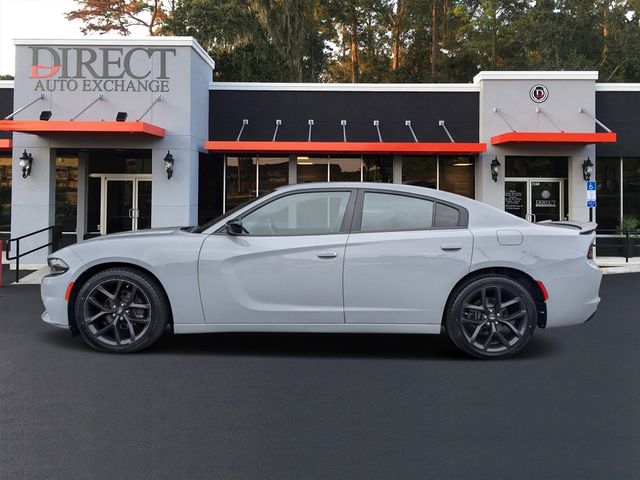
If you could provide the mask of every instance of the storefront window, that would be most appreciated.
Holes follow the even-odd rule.
[[[617,228],[620,222],[620,173],[621,159],[618,157],[599,157],[596,162],[597,200],[597,221],[599,230],[612,230]]]
[[[0,232],[10,232],[11,226],[11,198],[12,164],[10,156],[0,156]]]
[[[441,190],[472,198],[475,196],[474,165],[474,157],[439,157],[439,188]]]
[[[634,218],[640,221],[640,157],[625,157],[623,160],[623,218],[626,224],[628,219]]]
[[[329,160],[329,180],[332,182],[346,181],[359,182],[362,180],[362,161],[361,157],[349,158],[343,158],[331,157]]]
[[[258,174],[259,180],[258,195],[263,195],[289,183],[289,157],[264,157],[260,156],[258,159]]]
[[[257,195],[256,186],[256,167],[257,157],[250,157],[244,156],[240,157],[234,156],[226,156],[226,198],[225,209],[229,210],[253,198]]]
[[[402,158],[402,183],[409,185],[419,186],[436,189],[437,187],[437,156],[406,156]]]
[[[297,183],[325,182],[328,181],[328,157],[320,157],[298,156],[297,159]]]
[[[78,156],[56,157],[56,185],[55,196],[56,200],[55,207],[55,224],[62,227],[63,234],[75,234],[77,226],[77,199],[78,177]]]
[[[363,181],[368,182],[391,183],[393,182],[393,158],[390,156],[382,156],[380,157],[364,157],[363,164]]]

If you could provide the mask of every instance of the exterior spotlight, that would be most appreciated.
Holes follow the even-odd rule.
[[[174,165],[174,158],[170,152],[169,150],[164,158],[164,164],[168,179],[171,179],[173,175]]]
[[[499,168],[501,164],[497,158],[498,157],[493,157],[495,158],[491,161],[490,168],[491,172],[491,176],[494,182],[497,182],[499,174]]]
[[[588,156],[588,159],[584,161],[582,165],[583,173],[583,179],[586,181],[590,181],[593,171],[593,167],[594,165]]]
[[[27,153],[25,148],[23,153],[19,158],[20,161],[19,164],[22,170],[22,177],[26,179],[31,173],[32,164],[33,158],[31,153]]]

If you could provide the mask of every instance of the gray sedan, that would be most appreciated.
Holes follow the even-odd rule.
[[[477,357],[508,357],[518,352],[529,342],[535,329],[580,324],[595,315],[602,273],[592,260],[595,223],[551,222],[533,224],[485,204],[446,192],[411,186],[361,183],[301,184],[282,188],[199,227],[153,229],[96,238],[56,251],[49,257],[50,274],[42,282],[42,296],[46,309],[42,320],[81,335],[93,348],[113,352],[135,352],[150,346],[167,330],[179,333],[220,332],[341,332],[437,334],[444,330],[460,349]]]

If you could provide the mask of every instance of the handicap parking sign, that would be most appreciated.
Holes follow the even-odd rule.
[[[586,183],[586,187],[587,191],[595,191],[596,189],[596,181],[589,181],[587,182]]]
[[[590,208],[595,208],[596,206],[596,200],[587,200],[587,207]]]

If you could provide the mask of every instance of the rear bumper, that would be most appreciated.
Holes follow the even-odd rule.
[[[549,298],[546,303],[547,315],[546,327],[550,328],[581,324],[589,320],[595,315],[600,301],[599,292],[602,276],[602,272],[594,262],[585,258],[581,258],[549,265],[534,272],[535,279],[543,282],[549,294]]]

